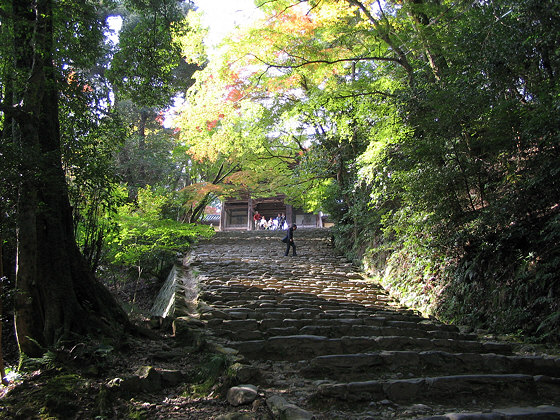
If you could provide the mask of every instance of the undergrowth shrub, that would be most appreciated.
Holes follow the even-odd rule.
[[[165,210],[168,200],[167,194],[155,192],[148,188],[138,190],[138,198],[136,203],[125,204],[119,208],[115,219],[118,227],[108,239],[107,246],[106,261],[113,264],[136,269],[139,276],[144,273],[163,279],[179,255],[184,254],[199,237],[211,237],[214,233],[212,227],[189,223],[183,223],[166,217]]]

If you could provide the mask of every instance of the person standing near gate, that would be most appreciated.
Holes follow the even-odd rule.
[[[293,224],[288,230],[283,242],[285,242],[287,247],[284,256],[288,256],[290,249],[291,246],[293,250],[293,256],[297,256],[296,250],[296,246],[294,242],[293,234],[296,229],[297,231],[297,225]]]
[[[262,217],[258,211],[256,211],[253,217],[254,225],[254,230],[259,229],[260,222]]]

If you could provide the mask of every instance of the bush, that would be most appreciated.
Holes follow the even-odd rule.
[[[174,220],[162,217],[163,208],[167,201],[167,197],[154,192],[147,188],[139,190],[137,207],[130,204],[120,207],[116,216],[118,227],[117,233],[112,236],[108,243],[110,263],[136,268],[140,272],[147,272],[161,278],[176,260],[178,255],[183,254],[200,237],[210,237],[215,233],[211,227],[202,225],[182,223]]]

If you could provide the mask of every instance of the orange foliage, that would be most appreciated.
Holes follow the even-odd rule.
[[[68,73],[68,74],[66,78],[67,83],[70,85],[74,85],[79,86],[81,85],[77,79],[76,76],[76,72],[72,70]],[[93,88],[87,83],[80,87],[82,87],[82,92],[92,92]]]
[[[242,98],[243,96],[243,94],[236,88],[232,88],[234,89],[231,89],[226,98],[227,101],[236,102]]]
[[[252,177],[255,174],[251,171],[250,171],[244,170],[246,171],[239,171],[232,174],[227,177],[224,181],[225,183],[243,186],[248,186],[250,183],[251,185]]]
[[[205,214],[219,215],[220,213],[220,212],[216,207],[210,206],[206,206],[205,209]]]
[[[204,196],[208,193],[214,193],[218,195],[222,192],[223,187],[219,185],[214,184],[207,182],[202,182],[189,185],[182,189],[181,192],[186,193],[190,196],[190,199],[187,199],[187,202],[196,202],[200,200]]]
[[[76,81],[75,78],[76,73],[73,70],[68,74],[67,79],[67,83],[70,84],[74,83]]]
[[[297,33],[302,34],[311,32],[319,26],[310,16],[309,17],[303,8],[293,8],[283,12],[277,17],[278,29],[282,29],[287,30],[293,33]]]
[[[210,131],[216,127],[218,123],[218,119],[210,121],[208,119],[206,122],[207,130]]]

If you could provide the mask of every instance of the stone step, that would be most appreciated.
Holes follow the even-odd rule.
[[[532,420],[541,419],[545,420],[560,419],[560,408],[548,405],[533,407],[509,407],[490,410],[483,412],[457,412],[440,415],[418,418],[422,420]]]
[[[480,341],[476,335],[461,333],[458,328],[421,317],[417,312],[397,305],[380,286],[366,280],[358,268],[333,251],[329,230],[297,230],[296,235],[299,257],[283,258],[282,231],[220,232],[212,239],[201,241],[185,261],[196,274],[198,299],[192,306],[197,308],[200,334],[204,334],[206,344],[232,356],[246,367],[244,381],[251,377],[271,393],[280,395],[288,401],[316,414],[316,419],[416,418],[429,414],[435,419],[522,418],[558,418],[558,408],[538,405],[559,403],[560,369],[558,358],[514,355],[510,344]],[[525,411],[507,406],[529,406]]]
[[[384,305],[378,309],[351,302],[327,301],[312,295],[300,296],[296,299],[283,297],[283,295],[294,293],[303,294],[298,292],[291,292],[281,293],[277,290],[272,288],[255,290],[249,292],[229,291],[222,292],[219,288],[215,287],[200,294],[199,299],[221,309],[234,306],[242,306],[246,308],[259,308],[263,302],[271,305],[277,305],[286,309],[314,308],[321,311],[321,318],[341,318],[357,317],[361,318],[372,317],[385,319],[389,324],[397,326],[411,326],[415,328],[421,328],[426,330],[441,329],[449,331],[459,331],[455,326],[431,322],[418,316],[412,311],[404,311],[390,310]],[[263,294],[264,290],[268,294]]]
[[[327,320],[319,320],[307,323],[301,329],[301,334],[324,335],[330,337],[339,337],[348,335],[355,336],[406,336],[420,338],[424,337],[429,338],[472,340],[476,339],[476,336],[469,334],[463,334],[445,330],[441,330],[436,327],[432,329],[414,328],[415,327],[404,328],[388,325],[384,323],[380,325],[371,324],[361,319],[351,319]]]
[[[301,364],[300,369],[303,375],[312,378],[348,380],[354,381],[369,379],[373,376],[386,377],[398,374],[405,376],[411,374],[415,376],[445,374],[455,375],[471,373],[502,374],[515,372],[516,373],[535,375],[545,375],[560,377],[560,358],[531,356],[521,356],[473,353],[453,353],[441,351],[384,351],[380,352],[318,356]]]
[[[241,272],[229,270],[225,267],[221,267],[215,270],[205,270],[205,275],[208,280],[213,280],[210,284],[214,286],[218,289],[226,285],[234,277],[238,280],[250,284],[239,287],[239,292],[250,290],[266,288],[270,283],[281,287],[287,285],[295,286],[299,289],[293,292],[301,293],[302,298],[316,298],[316,292],[328,294],[339,295],[343,297],[372,298],[381,297],[388,299],[386,292],[380,289],[377,285],[347,278],[336,281],[328,281],[321,277],[332,277],[331,274],[309,278],[302,277],[296,273],[279,273],[271,277],[267,271],[255,271]],[[349,272],[345,277],[353,275]],[[304,293],[307,292],[311,291],[314,293]]]
[[[474,374],[470,375],[445,376],[405,379],[381,380],[328,384],[320,384],[313,399],[327,399],[342,400],[346,402],[378,401],[386,399],[397,403],[420,402],[442,402],[446,404],[471,404],[475,398],[497,404],[503,402],[542,401],[540,400],[560,402],[560,378],[519,374]]]
[[[289,336],[277,336],[262,340],[234,341],[228,345],[250,359],[287,360],[295,361],[308,359],[323,355],[347,354],[372,352],[384,350],[416,350],[420,351],[435,350],[470,353],[474,352],[485,353],[495,353],[508,354],[512,351],[509,345],[501,343],[446,339],[433,339],[396,336],[366,337],[355,337],[347,336],[339,338],[329,338],[324,336],[308,335],[293,335]]]
[[[364,337],[397,336],[436,339],[450,339],[466,341],[474,341],[476,336],[447,331],[404,328],[380,325],[368,325],[376,320],[354,318],[333,320],[327,319],[310,319],[306,317],[313,313],[302,308],[301,312],[291,313],[294,319],[284,318],[286,313],[279,310],[277,318],[267,318],[263,319],[257,314],[230,311],[225,320],[223,314],[217,319],[209,319],[210,325],[221,335],[235,339],[236,334],[243,330],[250,330],[259,331],[263,337],[269,337],[277,335],[308,335],[325,336],[329,338],[338,338],[346,336]],[[267,315],[274,312],[267,311]],[[284,334],[278,334],[284,330]]]

